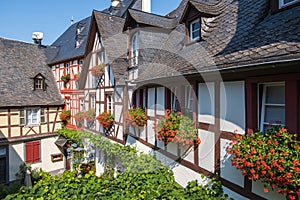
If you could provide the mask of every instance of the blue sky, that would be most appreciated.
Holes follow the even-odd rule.
[[[43,45],[48,45],[54,42],[70,25],[70,20],[73,15],[74,23],[91,15],[93,9],[98,10],[102,10],[110,6],[112,0],[38,0],[0,0],[0,22],[1,26],[0,31],[0,37],[28,42],[32,43],[32,32],[39,31],[44,33]],[[179,6],[180,0],[152,0],[152,12],[158,14],[164,15]]]

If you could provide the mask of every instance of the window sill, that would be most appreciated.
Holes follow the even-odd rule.
[[[188,41],[185,45],[185,46],[189,46],[200,42],[204,40],[202,39],[199,38],[199,39],[191,41]]]

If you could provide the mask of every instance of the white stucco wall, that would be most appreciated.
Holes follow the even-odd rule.
[[[19,166],[24,163],[25,156],[25,152],[24,151],[25,147],[24,143],[17,143],[19,144],[15,144],[9,145],[9,181],[11,181],[15,180],[15,175],[19,170]]]
[[[147,111],[147,115],[150,116],[154,116],[155,114],[155,88],[149,88],[148,91],[148,96],[147,109],[148,107]]]
[[[214,88],[214,83],[207,82],[209,83],[200,83],[198,89],[198,114],[198,121],[201,122],[209,124],[214,124],[214,118],[215,112],[214,103],[215,99]]]
[[[243,134],[245,133],[245,91],[244,87],[245,87],[244,81],[238,81],[234,82],[224,82],[224,84],[221,84],[220,95],[220,113],[221,119],[220,126],[221,130],[231,132],[237,131],[238,133]]]
[[[241,171],[232,166],[231,161],[231,155],[229,155],[226,149],[229,144],[230,141],[225,139],[221,139],[220,144],[221,145],[220,150],[221,150],[220,155],[220,176],[225,179],[233,183],[242,187],[244,187],[244,177],[241,172]]]

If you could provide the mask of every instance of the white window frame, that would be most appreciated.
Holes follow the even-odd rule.
[[[288,3],[284,3],[284,0],[279,0],[279,8],[281,8],[291,5],[295,3],[300,2],[300,0],[294,0]]]
[[[35,89],[41,89],[42,91],[43,87],[44,83],[43,85],[44,80],[41,78],[37,78],[33,81],[35,82],[35,87],[34,85]]]
[[[91,103],[90,108],[95,109],[96,107],[96,95],[90,95],[90,105]]]
[[[26,109],[25,115],[26,121],[25,119],[26,123],[26,126],[37,125],[41,124],[40,123],[40,108],[28,108],[29,109]],[[37,115],[35,116],[36,118],[36,122],[33,122],[34,118],[34,115]],[[32,111],[31,112],[31,113],[28,112]]]
[[[131,66],[133,67],[138,65],[139,49],[139,33],[135,33],[132,38],[131,43],[131,51],[132,49],[131,53],[132,51],[131,60]]]
[[[192,104],[194,104],[193,91],[193,87],[189,85],[185,85],[185,89],[184,91],[185,93],[184,98],[185,96],[185,100],[184,105],[186,110],[187,109],[191,112],[193,112],[194,105]]]
[[[190,36],[190,41],[194,41],[200,39],[200,33],[201,35],[200,29],[201,31],[201,26],[200,19],[196,19],[190,22],[189,30]],[[193,30],[193,25],[197,23],[199,23],[199,29]],[[198,32],[199,35],[197,37],[193,37],[193,33],[196,33],[194,32]]]
[[[84,98],[80,98],[79,101],[80,107],[80,111],[84,111],[85,107],[84,109],[85,106],[84,105]]]
[[[106,111],[109,113],[113,114],[114,110],[114,109],[113,105],[114,107],[114,102],[113,95],[111,94],[106,94]]]
[[[71,102],[70,98],[67,98],[65,99],[66,103],[66,110],[71,110],[70,102]]]
[[[264,126],[266,125],[270,125],[270,122],[266,122],[265,119],[265,112],[266,106],[273,106],[284,107],[285,109],[285,104],[272,104],[266,103],[266,97],[267,87],[285,86],[284,82],[280,82],[276,83],[265,83],[259,84],[263,86],[262,91],[263,89],[262,93],[261,104],[261,109],[258,113],[260,116],[259,128],[260,132],[264,133]],[[285,124],[272,123],[272,126],[276,126],[277,125],[281,126],[285,126]],[[259,98],[259,93],[258,95]],[[259,92],[259,90],[257,91]]]
[[[176,105],[178,101],[177,94],[177,92],[178,88],[176,87],[172,87],[171,90],[171,96],[170,94],[171,98],[171,110],[176,110],[177,112],[177,108],[176,106],[178,105]]]

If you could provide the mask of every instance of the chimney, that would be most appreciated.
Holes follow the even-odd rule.
[[[33,32],[32,34],[32,38],[35,44],[41,45],[41,42],[43,38],[43,33],[41,32]]]
[[[119,5],[121,2],[121,0],[111,0],[112,4],[112,8],[113,6],[114,8],[118,6],[119,6]]]
[[[146,12],[151,13],[151,0],[142,0],[142,11]]]

